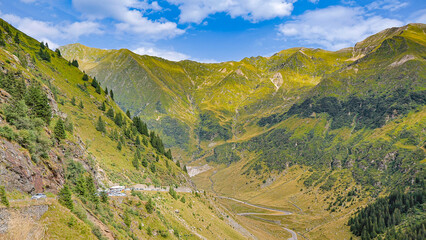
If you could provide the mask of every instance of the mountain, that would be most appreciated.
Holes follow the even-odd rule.
[[[282,51],[270,57],[254,57],[235,62],[204,64],[190,61],[172,62],[157,57],[141,56],[126,50],[99,50],[76,44],[60,47],[65,58],[79,61],[81,69],[113,91],[120,107],[140,116],[149,126],[159,131],[167,146],[172,148],[179,158],[190,162],[191,168],[208,170],[192,178],[198,186],[228,198],[220,202],[233,212],[241,212],[244,204],[231,201],[231,197],[269,208],[290,210],[300,213],[289,216],[244,216],[236,219],[260,238],[282,238],[281,233],[272,234],[278,226],[287,226],[300,235],[315,239],[345,239],[356,236],[366,239],[389,236],[404,239],[410,231],[416,232],[424,226],[425,215],[421,211],[423,199],[416,205],[412,199],[424,190],[426,74],[426,24],[409,24],[403,27],[387,29],[371,36],[352,47],[333,52],[319,49],[295,48]],[[370,227],[381,218],[356,212],[382,195],[400,197],[399,211],[401,219],[379,227]],[[371,236],[360,230],[358,226],[365,226]],[[373,223],[364,225],[366,220]]]
[[[110,93],[98,81],[79,70],[77,62],[64,59],[59,50],[53,51],[49,49],[47,43],[39,42],[0,19],[0,212],[0,239],[146,239],[160,236],[173,239],[185,238],[222,238],[243,239],[245,234],[231,216],[226,217],[225,210],[213,200],[209,194],[198,191],[186,172],[186,167],[173,157],[173,153],[164,147],[162,140],[155,131],[148,131],[145,123],[121,110]],[[103,190],[118,185],[130,187],[136,184],[150,184],[153,191],[123,191],[126,195],[113,193],[108,196]]]

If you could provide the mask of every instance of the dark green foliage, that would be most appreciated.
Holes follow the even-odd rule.
[[[139,133],[144,135],[146,136],[150,135],[148,133],[148,129],[146,123],[143,122],[138,116],[134,116],[133,119],[133,124],[136,128]]]
[[[367,240],[375,238],[376,236],[385,232],[395,226],[400,224],[404,216],[416,208],[422,209],[422,205],[425,203],[426,197],[426,192],[424,186],[422,188],[414,191],[405,193],[401,191],[397,191],[384,198],[379,198],[373,203],[357,212],[355,216],[350,218],[348,224],[351,230],[355,235],[360,236],[362,240]],[[410,239],[424,239],[425,234],[424,232],[420,234],[422,238],[418,238],[416,233],[416,237]],[[389,231],[388,236],[392,235],[397,236],[390,232]],[[388,238],[392,240],[397,238]],[[402,239],[408,239],[407,237]]]
[[[122,149],[122,144],[120,140],[117,145],[117,148],[120,152]]]
[[[200,115],[200,121],[198,133],[201,140],[213,140],[216,138],[218,138],[226,140],[230,139],[232,136],[231,129],[228,125],[224,126],[220,125],[219,121],[212,112],[208,111],[205,112],[201,114]]]
[[[102,105],[98,108],[102,111],[105,111],[106,110],[106,106],[105,102],[106,101],[102,102]]]
[[[114,94],[112,88],[110,91],[110,96],[113,101],[114,99]]]
[[[140,146],[141,145],[140,138],[139,136],[136,136],[135,142],[136,146]]]
[[[166,157],[171,160],[173,159],[172,156],[171,149],[168,149],[168,150],[165,154]]]
[[[186,200],[184,196],[182,196],[180,200],[182,203],[186,203]]]
[[[127,117],[131,119],[131,114],[129,110],[127,110],[126,113]]]
[[[145,207],[146,209],[149,214],[153,213],[154,209],[155,211],[155,206],[153,201],[152,198],[149,198],[149,199],[145,205]]]
[[[7,198],[5,188],[4,186],[0,186],[0,202],[7,207],[9,207],[9,202]]]
[[[71,65],[78,68],[79,66],[78,61],[74,59],[71,64],[73,64]]]
[[[150,168],[151,172],[154,173],[156,172],[156,165],[153,163],[151,163]]]
[[[180,160],[176,161],[176,165],[180,168],[181,164],[180,166],[180,161],[178,161]]]
[[[104,133],[106,132],[105,123],[102,119],[102,118],[103,117],[99,116],[96,126],[96,130]]]
[[[169,193],[176,201],[178,198],[178,197],[177,193],[171,185],[169,189]]]
[[[72,184],[76,185],[78,180],[80,179],[78,178],[86,172],[86,171],[83,166],[82,163],[75,161],[71,160],[67,165],[66,170],[66,180]]]
[[[151,144],[159,153],[164,154],[165,154],[165,151],[163,143],[160,137],[153,131],[151,131],[150,136],[150,140]]]
[[[51,56],[48,49],[43,49],[41,47],[38,53],[39,57],[43,60],[49,62],[51,61]]]
[[[99,84],[96,88],[96,93],[101,94],[101,88]]]
[[[66,134],[63,120],[59,118],[55,125],[54,129],[54,133],[55,137],[57,140],[61,140],[66,138]]]
[[[80,100],[79,107],[80,109],[84,109],[84,105],[82,101],[83,100]]]
[[[418,107],[418,106],[426,104],[426,91],[408,92],[407,89],[400,88],[395,90],[392,94],[387,94],[379,96],[373,95],[363,99],[356,96],[350,96],[346,101],[339,101],[336,97],[309,98],[298,104],[294,104],[287,113],[280,115],[275,114],[261,119],[258,123],[259,127],[277,123],[293,115],[298,115],[305,118],[309,117],[314,113],[327,113],[333,121],[331,127],[334,129],[352,125],[351,124],[355,123],[355,129],[369,128],[373,129],[381,127],[386,123],[386,119],[390,116],[399,115],[405,115],[409,111]]]
[[[76,99],[74,95],[71,100],[71,104],[74,106],[76,106]]]
[[[71,210],[73,210],[74,206],[73,207],[72,195],[71,191],[68,185],[64,185],[62,189],[59,191],[58,195],[58,199],[59,203],[60,203],[64,206]]]
[[[100,195],[101,202],[106,203],[108,203],[108,193],[107,195],[106,191],[102,191],[101,190]]]
[[[99,85],[96,79],[96,77],[94,77],[91,83],[91,86],[95,88],[96,89]]]
[[[139,159],[137,154],[136,152],[132,161],[132,164],[138,171],[139,167]]]
[[[120,127],[123,125],[123,117],[121,113],[122,112],[120,112],[116,114],[114,120],[115,124]]]
[[[88,81],[89,79],[88,75],[85,73],[84,72],[82,79],[84,81]],[[92,81],[92,83],[93,83],[93,82]]]
[[[144,159],[143,157],[142,164],[145,168],[148,167],[148,162],[145,157]]]
[[[240,160],[240,158],[233,149],[234,147],[233,145],[229,144],[224,144],[214,149],[214,154],[211,156],[206,158],[206,159],[208,162],[212,161],[229,164],[230,163]]]
[[[14,37],[14,42],[19,45],[21,41],[19,36],[19,32],[17,32]]]
[[[183,171],[187,173],[188,171],[187,172],[187,167],[188,166],[184,165]]]
[[[51,119],[51,109],[47,95],[42,89],[41,85],[37,84],[33,84],[28,88],[27,93],[25,97],[25,101],[27,105],[30,109],[32,115],[39,118],[43,119],[47,124],[49,124]]]
[[[55,50],[55,54],[56,53],[58,57],[61,57],[61,53],[59,49],[58,48]]]
[[[0,73],[0,88],[4,89],[6,91],[16,99],[19,100],[23,98],[25,96],[26,92],[26,88],[25,81],[23,77],[21,72],[9,72],[6,74]]]
[[[105,87],[105,95],[108,95],[109,91],[108,93],[108,89],[109,88]]]
[[[109,117],[110,119],[114,119],[114,115],[115,116],[113,108],[110,108],[107,112],[106,114],[108,118]]]

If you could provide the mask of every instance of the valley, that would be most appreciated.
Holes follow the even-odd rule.
[[[203,63],[187,60],[176,62],[146,55],[139,55],[126,49],[104,50],[77,44],[65,45],[52,52],[46,43],[36,41],[1,19],[0,24],[0,194],[0,238],[93,239],[299,239],[423,239],[425,226],[426,100],[426,25],[418,23],[383,30],[350,47],[335,51],[300,47],[283,50],[269,57],[260,56],[219,63]],[[120,196],[108,196],[106,188],[124,186]],[[34,201],[31,196],[43,192],[48,198]],[[23,234],[16,229],[19,223],[26,229]],[[140,186],[140,190],[129,190],[135,184]]]

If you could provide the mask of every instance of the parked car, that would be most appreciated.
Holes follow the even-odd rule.
[[[44,194],[42,193],[38,193],[34,195],[30,198],[33,200],[44,199],[48,197]]]

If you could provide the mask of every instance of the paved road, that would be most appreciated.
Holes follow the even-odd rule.
[[[241,216],[258,215],[267,215],[271,216],[273,215],[277,216],[284,215],[289,215],[293,213],[291,212],[277,209],[266,207],[261,206],[253,204],[243,201],[229,197],[222,196],[218,196],[219,198],[226,199],[241,203],[250,206],[266,210],[278,212],[278,214],[276,213],[269,214],[265,213],[238,213],[236,214]],[[283,227],[281,225],[280,221],[275,221],[269,220],[263,219],[266,220],[266,221],[270,221],[281,226],[284,230],[290,233],[293,236],[290,238],[287,239],[289,240],[297,240],[297,234],[293,230]],[[262,218],[256,217],[262,220]]]

